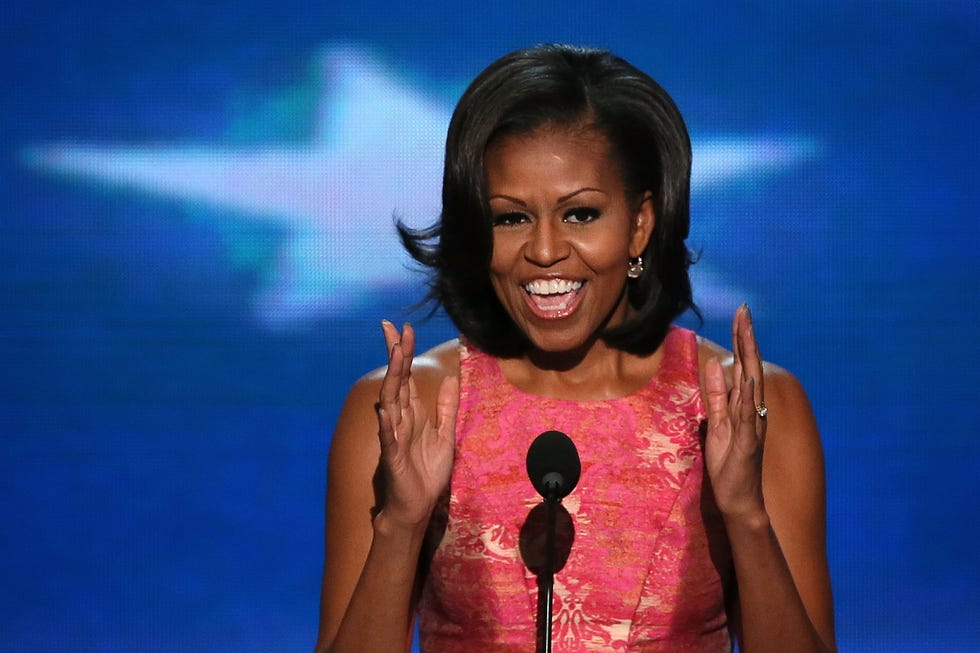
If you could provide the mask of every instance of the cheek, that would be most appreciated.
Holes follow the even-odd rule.
[[[592,240],[581,242],[578,248],[581,256],[595,272],[607,273],[622,269],[624,276],[629,256],[628,240],[622,235],[616,234]]]
[[[514,266],[512,262],[507,256],[505,252],[495,243],[490,262],[489,271],[490,281],[496,295],[501,299],[503,290],[511,285],[508,281],[511,272]]]
[[[521,307],[523,304],[522,290],[512,281],[505,271],[499,271],[491,267],[490,280],[494,295],[500,305],[512,320],[519,322]]]
[[[518,255],[523,240],[504,235],[500,235],[495,232],[491,245],[492,249],[490,265],[490,271],[492,275],[509,273],[513,268],[515,259]]]

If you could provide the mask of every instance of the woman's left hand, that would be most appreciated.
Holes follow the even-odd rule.
[[[719,359],[711,358],[705,365],[705,383],[708,425],[705,448],[706,467],[716,503],[725,519],[748,519],[766,515],[762,489],[762,462],[766,431],[763,366],[755,338],[749,308],[743,304],[735,313],[732,328],[733,365],[730,385]]]

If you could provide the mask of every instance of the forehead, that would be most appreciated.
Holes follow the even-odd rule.
[[[599,155],[608,156],[611,144],[605,133],[592,122],[582,120],[571,123],[557,123],[547,122],[531,129],[500,134],[493,137],[487,146],[486,151],[487,157],[502,150],[524,149],[545,144],[562,144],[568,146],[591,148],[596,150]]]
[[[621,184],[618,167],[612,157],[610,143],[603,133],[591,127],[547,125],[525,133],[510,134],[497,139],[487,148],[484,160],[487,179],[490,186],[518,184],[559,178],[570,183],[587,180],[591,183],[610,183]]]

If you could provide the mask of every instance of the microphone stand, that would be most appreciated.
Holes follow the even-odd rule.
[[[553,592],[554,582],[554,556],[556,533],[556,509],[561,500],[557,495],[557,487],[548,493],[545,500],[546,508],[546,552],[544,573],[542,578],[545,607],[544,625],[545,631],[543,641],[544,645],[543,649],[544,653],[552,653]]]

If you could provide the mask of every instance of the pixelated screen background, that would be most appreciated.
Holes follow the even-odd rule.
[[[725,345],[731,314],[742,300],[750,302],[764,355],[800,377],[815,407],[827,451],[829,540],[840,646],[843,651],[975,651],[980,649],[980,499],[977,174],[980,49],[979,5],[971,1],[739,3],[426,2],[63,2],[11,0],[0,11],[0,504],[0,651],[307,651],[315,638],[321,568],[325,463],[333,423],[349,384],[385,360],[379,319],[413,320],[425,348],[455,335],[447,319],[409,310],[424,289],[392,235],[392,214],[423,227],[438,215],[442,140],[453,104],[469,80],[492,59],[516,47],[551,41],[608,47],[650,73],[673,95],[688,121],[695,147],[691,248],[702,254],[693,275],[705,322],[682,321]]]

